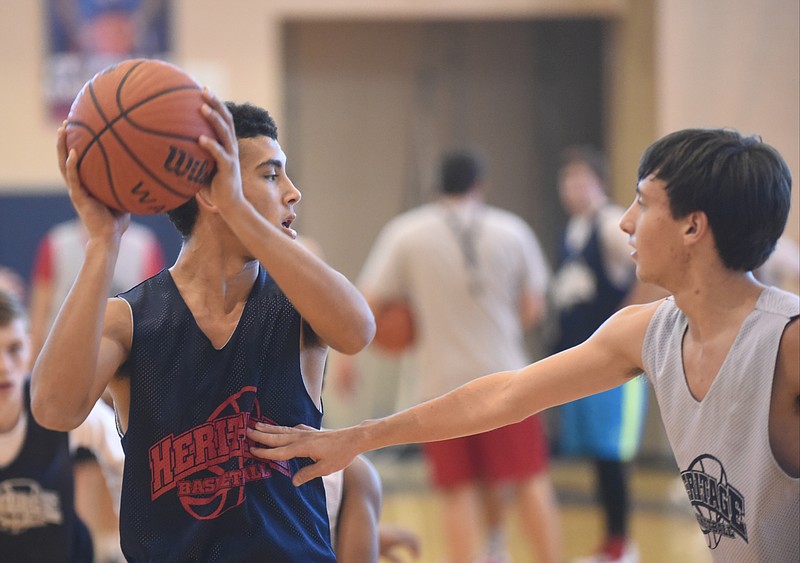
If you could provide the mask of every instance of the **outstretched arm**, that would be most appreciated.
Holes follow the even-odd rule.
[[[642,372],[641,350],[647,326],[658,303],[626,308],[614,315],[585,343],[516,371],[502,372],[484,376],[442,396],[385,418],[367,421],[350,428],[317,432],[306,429],[278,427],[260,424],[248,433],[249,437],[267,448],[252,447],[254,455],[267,459],[279,460],[301,457],[311,458],[316,462],[298,471],[293,480],[296,486],[346,466],[358,454],[366,451],[404,443],[430,442],[483,432],[519,421],[541,410],[615,387]]]

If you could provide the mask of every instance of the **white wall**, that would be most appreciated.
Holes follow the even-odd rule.
[[[660,134],[686,127],[733,127],[745,133],[759,133],[765,141],[778,149],[787,161],[794,179],[793,208],[787,233],[798,238],[798,180],[800,176],[800,2],[794,0],[659,0],[657,12],[657,124]]]

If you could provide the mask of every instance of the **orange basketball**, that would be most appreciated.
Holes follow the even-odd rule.
[[[378,349],[389,354],[398,354],[406,350],[413,345],[415,337],[415,330],[412,310],[405,301],[394,301],[382,307],[379,311],[375,312],[376,332],[373,342]]]
[[[208,185],[215,171],[215,161],[197,142],[199,135],[204,134],[213,138],[215,134],[200,112],[203,103],[202,88],[187,73],[173,65],[159,60],[131,59],[106,68],[86,83],[72,104],[66,124],[68,149],[76,149],[78,156],[78,169],[81,182],[92,195],[113,209],[139,214],[155,214],[168,211],[186,202],[204,185]]]

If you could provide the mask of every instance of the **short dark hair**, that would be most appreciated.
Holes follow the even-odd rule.
[[[666,135],[647,148],[641,159],[638,172],[639,182],[651,175],[665,182],[672,216],[678,220],[694,211],[701,211],[706,214],[720,258],[729,269],[737,271],[751,271],[762,265],[773,251],[787,221],[791,197],[791,174],[782,156],[757,136],[745,136],[732,129],[686,129]]]
[[[229,101],[224,103],[232,115],[237,139],[250,138],[265,136],[274,140],[278,140],[278,132],[276,123],[267,110],[249,103],[238,104]],[[167,213],[170,220],[184,239],[190,237],[198,216],[198,207],[195,198],[191,198],[185,203],[177,208],[172,210]]]
[[[0,327],[7,326],[17,319],[27,319],[27,314],[24,306],[19,298],[11,292],[0,289]]]
[[[456,195],[468,192],[485,174],[485,165],[482,156],[475,151],[469,150],[460,150],[450,152],[444,155],[441,165],[441,191],[446,194]]]
[[[609,172],[608,160],[605,154],[594,146],[588,145],[574,145],[566,147],[561,153],[560,158],[560,168],[562,169],[571,164],[583,164],[589,167],[597,177],[604,188],[608,182]]]

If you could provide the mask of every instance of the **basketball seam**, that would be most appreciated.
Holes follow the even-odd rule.
[[[101,153],[105,164],[105,170],[109,186],[112,186],[111,194],[119,205],[120,209],[124,209],[125,207],[117,194],[116,190],[113,187],[113,179],[111,176],[110,165],[106,150],[102,143],[98,141],[97,146]],[[72,121],[70,124],[84,128],[94,135],[94,132],[88,124],[82,122]],[[79,159],[78,166],[79,167],[82,160],[88,150],[88,146]]]
[[[184,198],[190,195],[175,189],[156,176],[150,167],[145,165],[123,140],[117,131],[113,130],[113,125],[123,119],[139,130],[144,132],[178,140],[195,141],[193,137],[177,135],[170,135],[162,132],[152,131],[137,124],[128,117],[128,113],[135,110],[142,105],[159,97],[176,91],[187,90],[198,90],[198,87],[189,85],[172,88],[160,92],[136,103],[127,110],[123,112],[119,98],[119,91],[133,70],[143,63],[138,63],[126,72],[117,89],[117,106],[121,113],[111,121],[107,118],[96,96],[93,83],[90,83],[88,89],[92,103],[105,125],[101,130],[96,132],[84,122],[72,121],[67,124],[82,125],[93,134],[92,139],[79,157],[78,168],[91,147],[96,143],[101,149],[106,166],[110,190],[121,208],[125,208],[117,193],[117,188],[111,176],[107,155],[100,138],[104,133],[109,132],[113,135],[124,151],[150,178],[167,191],[179,197]]]
[[[105,114],[101,108],[94,91],[94,85],[90,84],[89,91],[92,100],[99,115],[106,125],[95,137],[90,145],[96,140],[99,147],[103,145],[99,137],[108,130],[121,146],[125,153],[153,180],[162,187],[174,195],[184,197],[187,195],[177,191],[156,176],[150,167],[144,165],[135,153],[122,140],[117,132],[111,127],[112,122],[107,119]],[[116,184],[110,181],[109,186],[116,199],[119,200]],[[89,146],[87,146],[84,155],[88,152]],[[116,123],[120,119],[115,119],[112,123]],[[82,162],[82,158],[80,158],[78,165]]]

